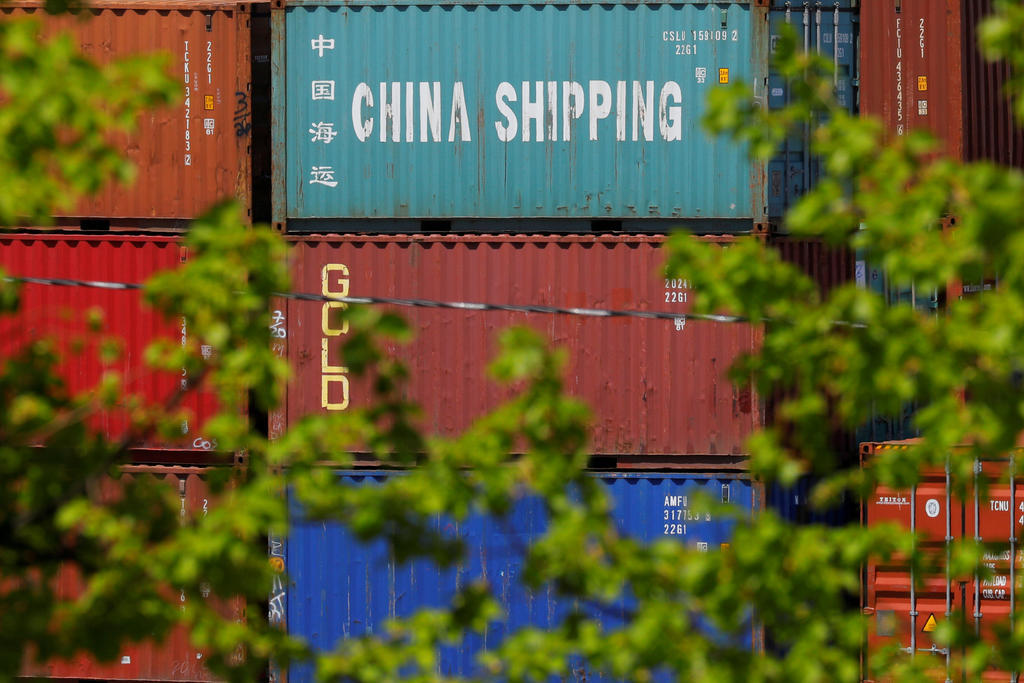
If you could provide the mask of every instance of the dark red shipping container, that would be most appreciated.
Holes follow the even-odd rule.
[[[855,281],[855,260],[853,252],[845,247],[833,247],[821,239],[784,236],[772,236],[770,245],[778,251],[783,261],[796,266],[817,284],[821,293],[825,295],[834,288]]]
[[[862,113],[881,118],[886,129],[892,136],[900,136],[916,129],[929,130],[939,138],[947,155],[965,161],[988,160],[1018,167],[1024,166],[1024,133],[1012,117],[1012,105],[1006,97],[1003,86],[1009,73],[1008,65],[988,63],[978,50],[977,31],[980,20],[992,11],[992,0],[872,0],[861,4],[861,72],[860,109]]]
[[[390,349],[410,367],[409,398],[422,405],[427,432],[454,436],[510,394],[486,378],[485,369],[497,352],[499,331],[511,325],[529,325],[570,353],[565,390],[590,404],[594,415],[591,452],[617,457],[617,466],[742,467],[745,438],[764,423],[762,406],[750,389],[732,386],[725,373],[741,353],[757,350],[763,333],[757,326],[718,322],[528,314],[490,311],[400,308],[416,335],[411,344]],[[634,309],[685,313],[691,310],[693,293],[685,282],[661,276],[664,236],[545,236],[349,235],[293,239],[293,288],[307,293],[601,309]],[[292,422],[307,414],[366,405],[368,389],[350,378],[338,354],[346,330],[335,329],[328,312],[333,305],[293,300],[275,315],[294,375],[287,392],[286,420]],[[727,246],[732,237],[705,237]]]
[[[32,16],[42,24],[44,35],[68,30],[79,40],[83,53],[100,63],[146,53],[160,52],[170,55],[168,71],[181,85],[181,95],[173,106],[141,113],[135,134],[114,140],[138,171],[134,184],[127,188],[111,184],[99,195],[83,200],[75,207],[62,208],[57,215],[109,219],[112,227],[124,227],[117,219],[136,219],[130,227],[148,227],[138,221],[152,219],[193,219],[218,200],[238,197],[248,213],[250,201],[250,140],[251,120],[249,5],[233,2],[152,1],[124,2],[101,0],[82,10],[88,21],[70,15],[54,16],[46,14],[39,3],[5,3],[0,9],[0,21]]]
[[[864,504],[864,524],[893,523],[921,534],[920,549],[938,563],[939,571],[915,577],[904,559],[896,557],[887,562],[872,561],[866,568],[863,612],[869,616],[868,654],[895,643],[927,661],[936,674],[936,680],[962,680],[963,652],[954,647],[950,653],[932,639],[938,622],[962,615],[963,625],[991,639],[994,625],[1006,625],[1019,597],[1024,556],[1018,541],[1024,524],[1024,481],[1019,473],[1011,479],[1006,473],[1016,470],[1014,462],[1021,454],[1015,453],[1002,460],[975,463],[976,476],[969,482],[953,482],[943,470],[928,471],[914,490],[893,490],[880,486]],[[975,539],[991,545],[983,560],[993,576],[950,576],[945,569],[950,546],[947,540]],[[861,444],[865,466],[880,452],[912,448],[912,441]],[[982,680],[1014,680],[1008,672],[985,671]],[[955,493],[957,483],[966,485],[967,494],[961,497]],[[865,680],[875,680],[867,670]]]
[[[143,356],[148,345],[162,337],[180,343],[188,339],[188,322],[182,318],[168,319],[144,304],[140,291],[32,284],[23,285],[21,307],[15,315],[0,316],[0,352],[5,358],[23,346],[44,338],[53,340],[64,357],[60,372],[70,391],[77,393],[93,390],[105,372],[119,372],[126,392],[140,397],[148,404],[162,404],[177,392],[184,378],[178,373],[157,372],[147,367]],[[13,234],[0,236],[0,268],[14,276],[136,283],[143,283],[158,271],[177,268],[188,259],[187,251],[176,238],[149,236],[86,236]],[[203,462],[215,447],[202,433],[203,423],[218,410],[212,394],[191,388],[182,403],[190,416],[182,425],[182,437],[168,441],[153,435],[132,443],[137,460],[147,462]],[[128,430],[129,418],[126,412],[117,410],[95,413],[92,424],[112,438],[121,438]],[[99,353],[103,337],[119,341],[121,357],[105,365]],[[98,334],[90,326],[90,319],[99,316],[103,326]]]
[[[190,644],[187,632],[182,628],[176,628],[160,643],[149,641],[125,645],[116,662],[100,663],[85,655],[68,660],[56,660],[40,663],[27,658],[22,671],[23,676],[63,679],[84,679],[150,681],[178,681],[201,682],[218,680],[204,667],[204,653]],[[123,468],[123,477],[150,476],[163,481],[180,497],[183,522],[204,514],[216,504],[216,498],[211,495],[207,481],[211,468],[194,467],[128,466]],[[81,576],[72,566],[66,566],[58,572],[57,594],[64,600],[74,600],[83,590]],[[224,600],[217,608],[220,614],[226,618],[238,621],[244,619],[244,600]],[[117,497],[118,480],[109,479],[103,482],[102,495],[106,497]]]

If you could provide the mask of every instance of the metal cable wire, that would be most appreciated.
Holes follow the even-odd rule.
[[[566,315],[592,317],[657,319],[673,321],[683,325],[688,320],[699,320],[723,323],[749,323],[749,317],[730,315],[654,311],[581,308],[567,308],[551,306],[429,300],[425,299],[366,296],[331,296],[294,292],[274,292],[275,297],[304,301],[372,305],[391,305],[409,307],[483,311],[499,311],[549,315]],[[53,286],[86,287],[114,290],[142,290],[143,284],[72,279],[7,276],[3,281]],[[859,327],[864,324],[845,321],[834,321],[835,325]]]

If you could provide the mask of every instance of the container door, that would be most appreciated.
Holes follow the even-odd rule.
[[[1012,614],[1020,595],[1022,558],[1019,540],[1024,521],[1024,488],[1018,475],[1012,481],[1006,476],[1011,462],[985,462],[976,464],[972,498],[965,503],[966,535],[993,546],[985,553],[984,564],[992,571],[992,575],[971,577],[967,596],[969,608],[967,615],[977,634],[991,641],[996,638],[997,629],[1009,627],[1012,623]],[[1010,672],[989,671],[984,674],[984,680],[1015,680]]]
[[[941,681],[953,666],[951,654],[932,640],[939,623],[949,618],[964,605],[964,590],[947,576],[943,566],[947,559],[948,545],[946,540],[962,533],[962,503],[950,496],[947,476],[941,473],[928,476],[913,490],[901,490],[879,487],[866,506],[866,524],[894,523],[921,535],[920,547],[936,569],[918,577],[903,557],[894,557],[884,562],[871,562],[867,569],[865,613],[874,617],[869,627],[868,658],[882,648],[897,646],[909,657],[928,657]],[[874,680],[869,669],[867,679]]]
[[[852,113],[856,111],[856,98],[854,90],[855,50],[857,42],[857,13],[849,7],[849,2],[831,4],[827,7],[809,2],[795,2],[774,6],[770,13],[771,43],[772,51],[784,25],[788,25],[797,32],[799,48],[821,56],[833,64],[833,94],[838,104]],[[804,194],[811,189],[823,172],[820,161],[810,155],[810,138],[813,127],[809,122],[802,130],[788,136],[768,166],[768,197],[770,218],[780,218]],[[769,74],[768,104],[771,109],[780,109],[790,103],[790,82],[775,72]]]

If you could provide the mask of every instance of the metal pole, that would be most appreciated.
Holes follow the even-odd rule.
[[[1016,503],[1015,478],[1015,455],[1011,449],[1009,469],[1010,485],[1010,533],[1009,537],[1010,551],[1010,622],[1011,632],[1013,632],[1015,616],[1014,612],[1015,606],[1015,576],[1016,554],[1016,516],[1017,512]],[[1018,673],[1013,671],[1010,678],[1011,682],[1018,681]]]
[[[973,502],[974,512],[974,539],[977,544],[981,541],[980,532],[979,476],[981,465],[979,460],[975,459],[973,476],[974,482]],[[974,577],[974,609],[973,616],[975,624],[975,634],[980,637],[980,624],[982,617],[980,606],[980,575],[976,569]]]
[[[803,165],[802,169],[803,177],[803,191],[806,192],[810,186],[810,125],[809,121],[805,120],[803,126]],[[809,4],[805,1],[803,15],[803,26],[804,30],[803,39],[803,50],[805,54],[810,54],[810,9]]]
[[[910,610],[909,614],[910,618],[910,653],[912,658],[916,656],[916,618],[918,615],[916,599],[915,574],[913,560],[910,565]],[[916,549],[916,484],[911,490],[911,510],[910,529],[913,540],[912,554]]]
[[[783,158],[782,180],[783,188],[783,209],[787,210],[790,204],[789,200],[790,174],[791,167],[790,152],[790,135],[788,134],[784,137]],[[787,108],[790,103],[790,95],[791,83],[787,76],[784,86],[784,103]],[[791,15],[791,2],[788,0],[785,4],[785,22],[788,26],[792,26]]]
[[[951,545],[953,541],[951,522],[951,455],[947,453],[945,464],[945,582],[945,617],[948,622],[952,614],[951,571],[950,567],[951,559]],[[946,681],[951,681],[950,675],[951,665],[951,648],[947,647],[945,651]]]
[[[838,42],[839,38],[839,22],[840,14],[838,1],[834,5],[833,28],[833,79],[834,93],[838,87],[838,77],[839,63],[838,52],[839,46]]]

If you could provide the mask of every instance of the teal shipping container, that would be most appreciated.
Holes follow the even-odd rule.
[[[749,161],[746,146],[706,132],[701,123],[710,91],[743,81],[754,86],[758,104],[766,105],[769,23],[766,3],[755,0],[709,3],[510,4],[506,2],[443,4],[393,1],[337,2],[277,0],[272,10],[274,148],[274,219],[279,227],[297,231],[330,229],[332,221],[367,218],[453,221],[496,218],[644,221],[697,221],[705,231],[748,232],[763,224],[767,210],[765,165]]]

